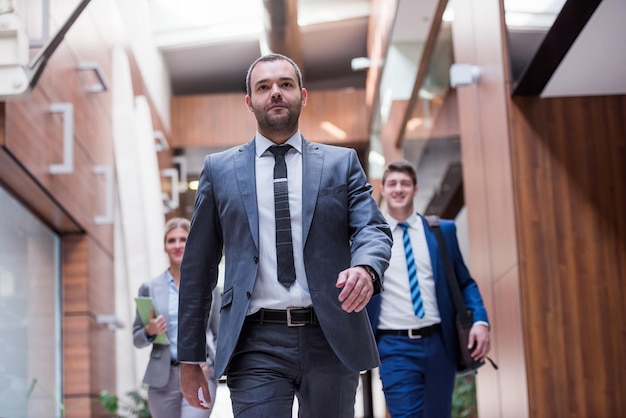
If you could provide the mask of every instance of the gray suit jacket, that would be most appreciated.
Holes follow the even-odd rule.
[[[338,273],[352,266],[369,265],[382,277],[390,257],[392,241],[390,229],[371,194],[371,190],[354,150],[309,142],[303,139],[302,223],[305,267],[313,305],[327,340],[341,361],[354,372],[379,366],[377,348],[365,310],[349,314],[343,311],[337,298],[340,290],[335,287]],[[180,361],[197,361],[204,357],[204,335],[205,323],[211,304],[211,289],[216,285],[220,258],[225,255],[225,279],[217,344],[215,375],[220,376],[226,371],[240,334],[252,295],[259,262],[259,232],[255,174],[255,140],[244,145],[206,157],[196,198],[194,214],[181,269],[178,351]]]
[[[149,386],[159,388],[166,386],[169,381],[171,356],[169,345],[151,344],[154,338],[149,339],[146,334],[145,327],[137,311],[133,326],[133,342],[136,348],[141,348],[152,345],[152,349],[143,382]],[[168,321],[169,309],[169,285],[168,276],[165,272],[155,278],[142,284],[137,295],[141,297],[151,297],[156,310],[160,314]],[[215,356],[215,346],[214,339],[217,332],[219,321],[219,313],[218,309],[212,309],[205,330],[205,336],[207,343],[205,360],[212,366]],[[220,296],[216,289],[214,296],[218,301]]]

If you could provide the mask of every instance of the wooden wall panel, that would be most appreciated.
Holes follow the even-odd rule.
[[[240,93],[224,94],[173,97],[171,103],[172,125],[172,136],[170,144],[172,148],[197,147],[229,147],[245,143],[251,139],[256,131],[256,122],[254,117],[245,106],[244,95]]]
[[[172,97],[172,137],[170,145],[174,148],[195,147],[230,147],[245,143],[252,139],[256,130],[256,120],[246,107],[243,93],[224,94]],[[308,103],[302,111],[299,128],[305,137],[315,142],[352,145],[359,144],[369,145],[368,127],[366,121],[366,112],[364,90],[326,90],[309,92]],[[346,135],[336,135],[322,123],[330,124]]]
[[[479,414],[486,417],[525,416],[522,409],[511,414],[510,405],[504,405],[509,392],[514,391],[520,404],[526,404],[525,391],[516,389],[526,387],[526,375],[519,370],[524,370],[523,349],[507,350],[511,341],[524,342],[521,324],[515,319],[521,317],[518,289],[518,260],[511,169],[511,153],[509,143],[507,104],[508,93],[502,20],[499,0],[484,1],[471,0],[454,3],[453,39],[455,62],[477,65],[482,71],[478,84],[456,88],[458,104],[465,200],[468,217],[468,232],[470,248],[469,268],[478,283],[490,317],[492,350],[491,355],[501,368],[496,372],[487,366],[478,373],[477,388]]]
[[[526,342],[531,416],[577,417],[598,416],[625,416],[626,402],[621,394],[626,393],[626,361],[623,356],[626,339],[626,312],[623,301],[626,272],[626,222],[623,214],[626,209],[626,144],[626,96],[547,99],[515,99],[511,110],[513,151],[516,157],[514,168],[521,283]]]
[[[63,300],[64,322],[63,326],[64,348],[64,396],[66,405],[73,406],[71,417],[89,416],[97,406],[96,400],[101,390],[115,391],[116,380],[115,371],[115,333],[97,322],[98,315],[114,315],[114,301],[110,296],[114,294],[113,261],[108,253],[104,251],[95,241],[84,235],[67,236],[63,237]]]
[[[80,225],[81,229],[88,231],[111,252],[113,247],[113,228],[109,225],[95,225],[94,217],[104,215],[106,210],[105,193],[106,188],[104,176],[93,174],[93,168],[98,165],[114,166],[112,134],[110,93],[87,93],[88,86],[95,81],[95,76],[78,71],[79,62],[99,59],[103,61],[103,70],[107,70],[108,51],[103,42],[96,42],[98,38],[89,20],[88,9],[86,9],[49,60],[36,87],[28,97],[8,102],[6,106],[7,121],[5,146],[10,155],[19,162],[38,187],[44,188],[44,193],[52,196],[57,205]],[[74,173],[54,175],[49,173],[49,165],[63,163],[62,116],[58,114],[51,114],[49,110],[52,103],[72,103],[74,111]],[[63,10],[73,10],[76,2],[61,1],[52,8],[52,31],[60,25]],[[85,42],[90,43],[91,47],[84,57],[73,50],[72,40],[79,43],[79,49],[83,54],[86,49]],[[36,199],[27,198],[26,205],[30,207],[40,206]]]
[[[64,393],[66,397],[89,393],[90,389],[90,361],[89,357],[90,345],[89,327],[90,321],[88,301],[88,240],[83,236],[65,236],[62,241],[63,249],[63,311],[64,387]]]
[[[29,96],[0,104],[0,183],[36,215],[62,236],[63,242],[63,376],[64,388],[63,401],[68,417],[105,416],[97,400],[100,389],[116,392],[115,333],[96,322],[97,315],[114,315],[113,225],[95,225],[94,216],[105,214],[105,177],[92,173],[95,165],[108,165],[114,168],[112,133],[111,92],[91,93],[86,89],[98,80],[92,72],[79,71],[78,66],[80,62],[97,61],[110,83],[110,53],[112,44],[96,31],[94,21],[100,23],[111,16],[94,15],[89,6],[79,18],[49,61],[37,85]],[[62,162],[62,115],[49,113],[50,103],[69,102],[74,105],[74,173],[51,175],[48,166]],[[58,0],[51,9],[51,30],[53,34],[78,2],[74,0]]]
[[[84,315],[79,316],[69,315],[64,318],[63,337],[63,348],[64,352],[63,361],[64,403],[66,407],[74,409],[78,403],[83,404],[88,397],[90,389],[90,364],[89,357],[90,345],[89,343],[90,321],[88,317]]]
[[[71,216],[61,207],[57,203],[54,197],[49,194],[31,177],[30,173],[25,171],[19,161],[2,146],[0,149],[0,185],[6,189],[24,205],[30,208],[30,210],[46,224],[54,230],[59,231],[66,231],[72,233],[80,232],[81,228]],[[6,115],[4,103],[0,103],[0,143],[3,143],[6,137],[5,132],[5,127]]]
[[[300,130],[305,137],[316,142],[336,144],[361,143],[369,143],[369,128],[367,124],[367,109],[365,103],[365,91],[361,89],[344,89],[340,90],[319,90],[309,91],[307,105],[302,111],[300,122]],[[332,129],[327,128],[328,124],[340,130],[344,135],[336,135]]]
[[[380,134],[380,139],[382,146],[383,156],[385,161],[390,162],[403,158],[403,149],[402,144],[397,141],[399,133],[404,129],[405,114],[408,110],[409,100],[394,100],[391,104],[387,121],[382,127]]]
[[[444,97],[436,97],[428,102],[428,108],[425,104],[426,100],[422,99],[417,100],[413,107],[412,113],[408,119],[404,133],[403,141],[419,139],[448,138],[459,136],[459,121],[457,95],[456,89],[449,89]]]
[[[73,161],[74,172],[70,174],[49,174],[50,164],[59,164],[63,162],[63,117],[58,114],[52,114],[49,110],[50,103],[41,89],[35,89],[28,100],[8,103],[7,108],[6,148],[38,182],[41,186],[54,196],[56,201],[85,229],[94,229],[93,217],[102,212],[102,207],[95,208],[94,203],[99,196],[104,194],[104,183],[102,178],[93,173],[94,162],[85,152],[85,148],[75,141]],[[90,123],[86,120],[79,121],[75,124]],[[109,243],[112,249],[112,236]]]
[[[523,323],[519,279],[519,269],[515,268],[494,284],[494,294],[497,301],[491,314],[497,324],[498,332],[493,335],[492,341],[495,349],[494,353],[499,361],[500,371],[495,371],[488,366],[479,371],[481,375],[480,386],[481,393],[491,393],[491,396],[480,396],[480,417],[529,417],[528,392],[526,384],[520,384],[521,376],[526,376],[525,348],[524,334],[521,332]],[[498,410],[500,415],[496,415]]]
[[[94,315],[113,315],[115,312],[115,305],[112,297],[115,293],[114,283],[115,283],[114,277],[113,256],[105,249],[100,246],[98,242],[90,241],[89,250],[89,301],[90,309]]]
[[[94,82],[92,73],[77,70],[81,60],[73,50],[73,45],[66,40],[57,49],[51,58],[39,81],[37,89],[42,91],[50,102],[68,102],[74,105],[74,128],[75,140],[92,163],[113,165],[112,126],[110,111],[111,106],[104,101],[100,94],[105,94],[110,102],[110,93],[92,93],[87,91],[88,87]],[[81,21],[85,16],[81,16],[77,22]],[[105,55],[104,48],[101,55]]]

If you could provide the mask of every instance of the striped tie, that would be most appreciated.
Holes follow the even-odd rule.
[[[289,202],[287,176],[287,169],[285,159],[285,155],[288,150],[292,148],[290,144],[283,146],[271,146],[269,150],[273,153],[275,158],[274,177],[275,221],[276,225],[276,238],[277,268],[278,280],[284,287],[288,288],[295,282],[295,269],[294,264],[290,213]]]
[[[415,313],[417,317],[422,318],[424,315],[424,309],[418,283],[416,266],[408,231],[409,226],[407,222],[403,222],[398,224],[403,230],[403,240],[406,259],[413,307]]]

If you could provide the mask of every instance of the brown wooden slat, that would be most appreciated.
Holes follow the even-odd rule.
[[[89,393],[90,389],[90,338],[89,334],[90,328],[90,318],[88,312],[88,240],[83,236],[66,236],[63,240],[63,321],[64,395],[80,394]]]
[[[391,104],[387,121],[381,128],[380,139],[382,146],[383,155],[386,162],[396,161],[403,158],[403,146],[397,142],[397,140],[399,133],[404,130],[405,116],[409,106],[409,100],[394,100]]]
[[[229,147],[242,144],[252,139],[256,131],[256,121],[253,114],[248,111],[244,101],[244,95],[240,93],[222,94],[173,97],[171,106],[172,116],[172,135],[171,144],[172,148],[197,147]],[[365,120],[367,114],[364,102],[364,90],[329,90],[325,91],[310,91],[307,106],[303,108],[299,126],[302,133],[306,138],[316,142],[338,144],[358,144],[369,145],[369,137]],[[345,133],[345,137],[336,136],[324,128],[323,123],[329,123]]]
[[[113,260],[101,247],[87,235],[63,237],[63,313],[64,359],[64,394],[68,405],[80,405],[83,399],[96,397],[102,389],[114,391],[116,382],[115,367],[115,340],[113,332],[96,322],[96,317],[101,314],[108,315],[115,313],[114,295]]]
[[[626,135],[626,96],[550,99],[520,98],[514,99],[512,139],[513,151],[517,158],[514,170],[520,260],[521,292],[523,299],[531,416],[622,416],[626,408],[625,401],[617,394],[626,392],[626,362],[623,358],[623,348],[626,344],[626,325],[623,298],[623,279],[626,275],[626,223],[623,216],[626,204],[626,156],[623,139]]]
[[[299,127],[304,136],[313,141],[332,144],[350,144],[359,143],[369,145],[369,134],[368,127],[364,122],[367,116],[367,110],[365,104],[365,91],[361,89],[352,89],[348,90],[319,90],[309,91],[307,105],[303,109]],[[345,137],[334,135],[332,130],[324,128],[329,123],[344,133]]]
[[[5,188],[17,199],[40,219],[55,231],[70,233],[74,233],[82,231],[80,226],[72,216],[59,205],[55,197],[48,193],[35,178],[33,178],[5,147],[0,148],[0,184]],[[0,121],[4,121],[4,112],[0,111]],[[1,129],[0,137],[4,137],[4,129]],[[0,109],[3,105],[4,104],[0,104]]]
[[[250,140],[254,134],[256,127],[254,116],[246,109],[243,94],[223,94],[195,96],[183,96],[173,97],[171,102],[172,128],[171,146],[175,148],[212,146],[219,147],[228,147],[244,143]]]
[[[520,322],[516,322],[522,308],[517,290],[518,274],[518,262],[511,171],[512,154],[508,142],[507,84],[505,66],[503,20],[499,3],[470,0],[455,3],[455,17],[452,30],[455,63],[472,63],[485,70],[477,84],[456,89],[458,107],[464,187],[468,221],[469,254],[468,267],[478,283],[489,314],[492,327],[491,338],[493,346],[492,356],[501,368],[496,373],[487,366],[479,372],[477,386],[478,406],[481,416],[508,417],[524,417],[524,411],[515,404],[504,403],[504,392],[514,392],[517,404],[527,405],[526,393],[521,388],[526,386],[527,378],[524,371],[524,351],[519,349],[505,350],[511,342],[523,342],[525,337]]]
[[[372,112],[375,111],[375,104],[379,99],[380,82],[382,77],[384,59],[387,54],[393,28],[393,25],[398,7],[398,0],[372,0],[372,4],[368,30],[368,35],[367,46],[368,56],[373,64],[368,70],[366,81],[366,103],[368,110],[368,130],[373,120]]]
[[[298,24],[298,0],[263,0],[266,15],[265,24],[265,28],[269,49],[274,52],[282,54],[287,56],[294,60],[303,73],[307,70],[303,65],[302,48],[300,38],[300,28]]]
[[[40,89],[35,89],[29,100],[7,103],[7,131],[6,147],[24,167],[57,201],[85,229],[93,227],[93,217],[102,210],[100,205],[97,209],[93,203],[104,192],[103,180],[94,174],[92,170],[94,164],[84,152],[83,148],[75,140],[74,147],[74,172],[70,174],[49,174],[49,165],[63,162],[62,116],[49,113],[49,103],[44,97]],[[102,186],[94,187],[94,182],[101,182]]]

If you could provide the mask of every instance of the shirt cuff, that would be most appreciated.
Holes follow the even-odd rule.
[[[488,330],[490,330],[490,326],[488,322],[484,321],[477,321],[473,323],[475,324],[473,325],[478,324],[483,325],[487,327]]]

